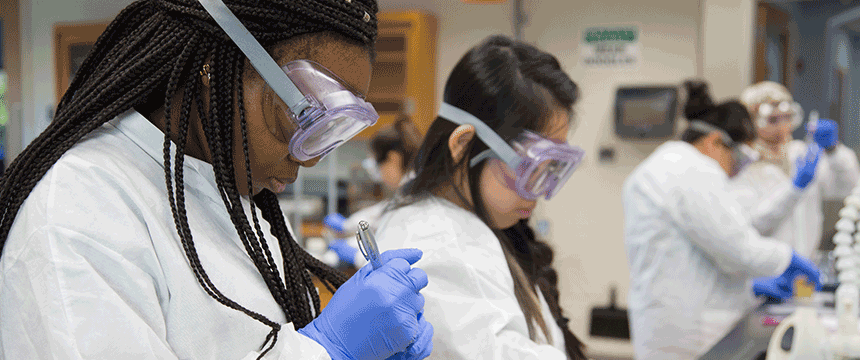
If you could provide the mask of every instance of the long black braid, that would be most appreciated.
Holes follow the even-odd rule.
[[[0,200],[2,204],[0,223],[0,250],[5,243],[18,211],[34,187],[61,156],[87,134],[132,108],[163,104],[165,109],[164,169],[166,187],[174,222],[188,261],[204,291],[219,303],[241,312],[273,328],[263,345],[272,341],[267,350],[274,346],[279,324],[230,300],[216,288],[201,265],[189,227],[184,196],[183,162],[192,106],[195,101],[209,149],[218,190],[245,249],[288,321],[298,328],[306,326],[320,311],[320,301],[312,281],[312,273],[332,292],[347,280],[345,275],[323,264],[304,251],[290,234],[275,195],[266,189],[250,199],[253,227],[246,216],[236,181],[233,147],[234,118],[239,115],[245,168],[250,190],[250,164],[241,79],[246,61],[244,56],[196,0],[139,0],[124,9],[99,38],[59,103],[54,121],[13,161],[0,180]],[[371,51],[376,37],[376,14],[378,10],[375,0],[269,0],[227,0],[228,6],[262,45],[267,47],[302,34],[331,32],[344,39],[364,46]],[[279,273],[256,214],[257,206],[277,239],[283,260],[283,279]],[[211,62],[209,108],[204,110],[199,71],[207,60]],[[171,131],[172,106],[180,106],[176,132]],[[172,104],[173,96],[181,90],[181,104]]]

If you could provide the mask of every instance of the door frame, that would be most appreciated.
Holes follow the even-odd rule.
[[[3,10],[0,14],[3,24],[2,50],[4,59],[3,64],[8,80],[6,98],[9,117],[5,128],[6,132],[4,148],[4,159],[6,167],[22,151],[22,101],[21,88],[22,84],[21,71],[21,52],[20,13],[19,0],[0,0],[0,6]]]
[[[835,118],[835,115],[844,115],[844,109],[839,109],[838,113],[834,111],[834,105],[844,97],[845,85],[840,89],[838,85],[839,81],[837,71],[839,70],[836,61],[836,45],[834,42],[838,33],[845,31],[842,28],[845,24],[860,18],[860,6],[854,8],[838,14],[826,20],[825,37],[826,48],[825,57],[826,91],[817,107],[818,109],[822,109],[826,112],[825,117],[835,120],[839,123],[840,133],[840,138],[845,139],[846,129],[845,117]],[[843,82],[847,81],[849,86],[851,86],[850,77],[844,76]]]
[[[789,66],[791,34],[790,25],[791,16],[785,11],[770,4],[759,2],[757,5],[755,43],[755,60],[753,78],[755,83],[763,81],[767,73],[767,44],[768,30],[776,26],[780,37],[780,44],[785,50],[780,59],[781,65],[781,72],[778,76],[782,79],[781,83],[791,89],[791,73]]]

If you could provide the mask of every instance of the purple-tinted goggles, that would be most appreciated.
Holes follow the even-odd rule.
[[[547,139],[527,130],[518,135],[510,144],[506,142],[483,122],[467,112],[443,102],[440,109],[440,116],[458,124],[468,124],[475,127],[477,136],[490,148],[472,159],[469,166],[474,166],[487,158],[496,158],[505,164],[506,181],[511,189],[516,191],[520,197],[533,200],[543,196],[548,200],[558,192],[576,169],[585,155],[585,151],[579,147],[562,142]]]
[[[289,143],[290,154],[301,162],[325,155],[366,128],[375,124],[379,117],[371,104],[339,78],[321,65],[307,60],[297,60],[280,67],[227,7],[222,0],[200,0],[201,4],[246,56],[261,76],[289,109],[287,113],[295,126],[295,131]]]

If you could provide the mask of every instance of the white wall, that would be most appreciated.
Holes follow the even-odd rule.
[[[745,86],[749,85],[753,81],[754,35],[756,0],[701,0],[703,7],[703,64],[702,75],[710,82],[713,95],[718,99],[729,97],[737,97]]]
[[[621,185],[631,170],[656,147],[657,143],[621,141],[615,137],[611,123],[611,107],[616,86],[633,84],[676,84],[687,78],[702,75],[711,82],[716,98],[735,95],[751,80],[753,0],[605,0],[598,2],[559,0],[524,0],[530,18],[524,33],[525,39],[555,54],[581,89],[582,97],[576,108],[578,125],[569,139],[589,151],[585,162],[558,197],[538,207],[535,217],[548,219],[552,224],[550,235],[556,250],[556,266],[560,273],[563,306],[572,320],[571,328],[595,353],[629,355],[632,349],[625,343],[594,339],[587,336],[589,311],[594,306],[604,306],[608,299],[608,285],[618,284],[620,304],[626,304],[629,275],[623,243],[622,208],[620,198]],[[55,22],[105,19],[112,17],[131,0],[22,0],[22,33],[24,120],[24,142],[29,143],[47,122],[47,107],[55,105],[52,27]],[[450,70],[466,50],[491,34],[513,35],[510,2],[497,5],[470,5],[454,0],[378,0],[381,10],[422,9],[439,17],[439,42],[437,76],[437,93],[441,101],[441,89]],[[584,68],[577,61],[580,32],[585,26],[612,24],[636,24],[640,27],[643,61],[637,68],[624,70],[597,70]],[[616,163],[609,165],[597,164],[597,151],[602,145],[616,148]],[[705,32],[699,37],[700,26]]]

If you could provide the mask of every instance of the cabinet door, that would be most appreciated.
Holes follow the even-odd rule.
[[[374,106],[380,116],[378,123],[360,134],[356,138],[370,138],[377,131],[392,123],[401,113],[409,116],[422,132],[426,131],[436,114],[435,93],[436,45],[437,30],[435,17],[424,13],[407,11],[401,12],[379,13],[379,33],[375,47],[376,54],[369,92],[367,98]]]
[[[75,74],[100,35],[107,29],[108,22],[103,23],[75,24],[57,24],[54,28],[56,63],[56,74],[57,78],[56,83],[57,103],[68,88]]]

